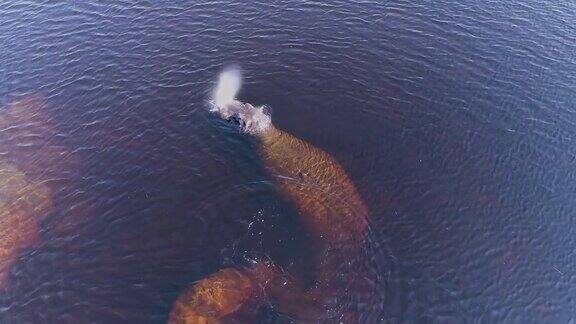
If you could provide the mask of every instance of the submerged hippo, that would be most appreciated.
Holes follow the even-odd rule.
[[[330,154],[274,126],[265,107],[256,107],[248,103],[243,103],[234,99],[240,87],[240,73],[236,70],[229,70],[222,74],[215,92],[214,110],[223,118],[238,125],[242,131],[256,137],[259,143],[259,154],[267,170],[277,184],[280,194],[292,203],[298,210],[309,234],[315,261],[316,278],[313,284],[304,285],[297,279],[280,275],[233,277],[226,275],[229,271],[253,272],[260,273],[263,265],[255,265],[253,269],[234,270],[226,269],[202,281],[179,298],[173,312],[181,314],[186,310],[190,314],[198,314],[201,307],[197,299],[202,299],[204,304],[211,304],[213,317],[206,323],[217,322],[253,300],[250,296],[261,295],[250,291],[259,287],[267,292],[267,296],[275,302],[281,311],[301,321],[316,322],[324,320],[350,322],[357,322],[354,302],[341,302],[361,285],[363,280],[362,257],[362,246],[369,221],[369,212],[346,172]],[[223,275],[231,286],[241,285],[243,289],[220,291]],[[200,293],[211,289],[215,293],[208,295]],[[200,321],[189,320],[181,323],[205,323]],[[267,273],[272,273],[278,269],[271,267]],[[229,300],[235,300],[234,307],[230,306]],[[173,324],[179,322],[171,316]],[[261,285],[254,284],[261,279]],[[239,281],[235,284],[229,283],[235,280]]]
[[[42,150],[46,153],[51,150],[45,145],[47,121],[43,116],[44,101],[38,95],[29,95],[14,102],[0,112],[0,291],[8,288],[10,281],[10,270],[22,251],[36,243],[39,235],[38,224],[51,208],[52,204],[52,192],[46,182],[46,178],[41,176],[42,172],[31,167],[35,159],[45,159],[46,163],[51,162],[48,156],[41,154],[37,156],[29,155],[29,152]]]

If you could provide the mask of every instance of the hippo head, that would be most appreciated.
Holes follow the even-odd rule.
[[[245,132],[254,135],[262,134],[270,128],[271,124],[271,117],[264,106],[256,107],[248,103],[243,103],[237,100],[233,100],[232,102],[222,106],[218,106],[214,105],[213,111],[217,111],[223,119],[236,124]]]

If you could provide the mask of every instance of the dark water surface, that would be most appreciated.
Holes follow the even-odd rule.
[[[243,265],[253,258],[269,257],[286,268],[306,257],[306,241],[296,212],[277,195],[257,156],[254,141],[207,112],[206,101],[217,74],[226,63],[241,63],[247,77],[240,100],[272,106],[275,125],[330,152],[347,169],[371,212],[371,232],[365,244],[375,289],[379,293],[363,313],[363,322],[508,323],[575,323],[576,311],[576,2],[567,0],[459,1],[231,1],[186,1],[1,1],[0,9],[0,114],[23,93],[37,93],[45,98],[44,117],[52,126],[42,129],[30,146],[24,122],[1,125],[3,134],[10,130],[10,142],[2,135],[0,158],[9,160],[48,184],[53,193],[53,209],[41,219],[39,240],[22,251],[10,270],[11,286],[0,293],[0,323],[164,323],[177,295],[193,282],[223,267]],[[262,322],[287,321],[272,310],[262,313]]]

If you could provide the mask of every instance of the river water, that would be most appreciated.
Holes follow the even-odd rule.
[[[224,267],[242,266],[254,258],[268,258],[286,268],[307,258],[307,240],[295,209],[279,196],[257,156],[255,141],[206,110],[209,96],[217,75],[226,64],[240,64],[246,77],[239,99],[271,106],[274,125],[327,151],[344,166],[371,212],[371,224],[365,247],[375,297],[364,306],[363,323],[574,323],[576,312],[576,2],[565,0],[546,2],[533,0],[429,1],[237,1],[6,1],[0,4],[0,117],[0,167],[20,169],[28,182],[44,189],[34,197],[50,202],[33,211],[38,229],[6,264],[8,285],[0,291],[0,323],[165,323],[175,298],[190,284]],[[23,224],[10,207],[20,196],[1,193],[5,219]],[[260,322],[290,322],[271,306],[259,313]],[[4,225],[3,241],[21,227]]]

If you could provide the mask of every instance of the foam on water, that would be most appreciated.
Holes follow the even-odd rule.
[[[240,89],[242,82],[240,69],[236,66],[232,66],[224,69],[219,76],[216,87],[213,92],[212,102],[213,106],[211,110],[219,113],[222,118],[229,120],[236,117],[240,123],[241,130],[254,135],[258,134],[262,134],[268,130],[271,126],[271,117],[268,109],[264,106],[256,107],[248,103],[243,103],[235,99]]]

